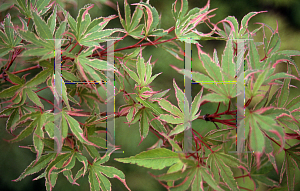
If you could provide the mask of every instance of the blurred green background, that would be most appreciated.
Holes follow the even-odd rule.
[[[235,16],[240,21],[244,15],[252,11],[262,11],[266,10],[269,12],[260,14],[250,20],[249,28],[254,29],[260,26],[253,23],[257,22],[266,23],[275,29],[277,20],[279,27],[279,34],[281,38],[281,50],[300,50],[300,0],[233,0],[229,1],[215,0],[211,0],[211,4],[210,9],[219,8],[212,13],[217,15],[210,20],[215,23],[229,16]],[[126,182],[132,191],[153,191],[166,190],[158,182],[147,173],[160,174],[166,172],[166,170],[156,171],[130,164],[124,164],[114,161],[113,158],[127,157],[138,154],[153,145],[158,140],[150,131],[147,138],[138,146],[137,146],[140,141],[138,123],[130,126],[124,124],[126,118],[121,118],[115,120],[116,126],[116,145],[121,145],[124,154],[113,154],[110,161],[106,165],[114,166],[124,172],[126,177]],[[25,145],[32,144],[31,136],[21,142],[12,144],[5,142],[4,139],[10,139],[13,137],[5,131],[6,118],[0,118],[0,122],[1,126],[0,131],[0,153],[0,190],[8,191],[45,190],[44,179],[32,181],[37,175],[28,176],[20,182],[12,182],[11,180],[16,179],[35,158],[35,155],[28,150],[19,148],[20,145]],[[153,70],[153,74],[164,72],[153,83],[153,87],[154,91],[171,89],[168,95],[170,95],[169,99],[173,104],[177,105],[174,95],[172,81],[174,77],[181,90],[184,88],[183,76],[179,74],[168,65],[172,64],[183,69],[184,63],[171,56],[168,52],[162,49],[153,46],[144,48],[143,56],[147,61],[152,54],[152,62],[158,59]],[[118,2],[122,14],[124,15],[124,0],[111,0],[112,4],[104,2],[107,0],[58,0],[71,14],[75,19],[79,9],[88,3],[93,3],[97,5],[89,11],[93,19],[101,16],[118,15],[113,5]],[[174,0],[150,0],[150,4],[155,7],[162,16],[162,28],[167,29],[171,27],[175,24],[171,14],[171,6]],[[78,183],[82,186],[71,185],[61,173],[53,190],[72,190],[77,191],[89,190],[87,175],[83,178],[78,179]],[[9,0],[0,0],[0,21],[2,22],[6,14],[10,13],[17,24],[18,22],[18,11],[14,8],[8,8],[13,1]],[[200,41],[203,50],[208,52],[211,56],[214,48],[218,50],[219,60],[226,42],[220,41]],[[199,61],[196,46],[193,46],[193,67],[203,72],[203,68]],[[208,1],[196,0],[189,0],[189,9],[196,7],[202,8]],[[113,186],[112,191],[126,190],[122,183],[116,179],[110,179]],[[204,124],[207,129],[200,129],[202,120],[192,125],[196,126],[200,132],[204,133],[211,129],[215,128],[213,124]],[[122,43],[118,44],[117,48],[135,44],[137,41],[129,37]],[[106,28],[121,28],[118,18],[111,21]],[[280,170],[283,161],[284,151],[276,156],[278,168]],[[29,65],[19,60],[14,63],[13,68],[17,63],[16,70],[23,69]],[[116,96],[116,109],[124,103],[122,96]],[[243,186],[253,190],[253,183],[246,179],[245,183],[240,183]],[[279,177],[274,170],[267,175],[274,180],[279,181]],[[300,92],[295,88],[291,88],[290,98],[296,97]],[[202,108],[203,112],[213,113],[216,109],[206,105],[208,107]],[[278,64],[277,71],[286,71],[286,64]],[[43,91],[39,95],[49,99],[54,99],[49,96],[49,92]],[[200,89],[200,85],[193,85],[193,97]],[[198,31],[208,32],[207,27],[201,25],[197,27]],[[292,85],[300,87],[299,82],[292,80]],[[295,183],[300,181],[299,172],[297,172]],[[139,0],[128,0],[129,4],[140,2]],[[294,58],[299,68],[300,66],[300,58]],[[32,77],[41,70],[33,70]],[[282,186],[286,185],[286,179],[284,175]],[[256,39],[262,41],[260,34],[258,34]],[[297,184],[295,190],[300,190],[300,186]],[[266,190],[267,188],[263,186],[259,190]],[[132,13],[135,7],[131,6]],[[296,74],[293,67],[293,74]],[[1,87],[4,81],[1,80]],[[278,148],[276,146],[274,154]]]

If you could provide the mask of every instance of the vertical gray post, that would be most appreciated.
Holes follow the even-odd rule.
[[[244,153],[253,153],[253,151],[245,151],[245,145],[244,147],[245,141],[245,134],[244,121],[244,117],[241,116],[245,116],[245,111],[244,107],[245,103],[245,91],[244,70],[244,61],[245,45],[245,41],[248,40],[253,40],[251,39],[234,39],[237,43],[237,59],[236,66],[237,86],[237,95],[238,93],[237,100],[237,113],[236,117],[237,117],[236,123],[237,127],[237,136],[236,140],[237,146],[237,150],[235,151],[229,151],[229,153],[235,153],[239,154]],[[228,39],[231,40],[233,39]]]
[[[245,87],[244,80],[244,55],[245,51],[244,44],[244,40],[241,39],[237,40],[237,61],[236,66],[237,86],[237,95],[238,93],[237,100],[237,121],[236,119],[237,125],[237,152],[241,154],[244,150],[245,135],[244,123],[240,123],[244,121],[244,120],[240,117],[245,115],[244,108]]]
[[[107,48],[108,46],[107,53],[107,72],[106,70],[107,80],[106,84],[107,88],[107,103],[106,101],[107,107],[107,151],[109,151],[115,149],[115,129],[114,110],[115,94],[114,75],[114,70],[113,72],[114,66],[114,40],[108,40],[107,43]],[[113,116],[114,117],[109,117],[109,116]]]
[[[61,40],[65,40],[63,39],[46,39],[49,40],[54,40],[55,44],[55,48],[54,55],[55,56],[54,63],[54,141],[54,152],[59,153],[61,153],[62,147],[63,146],[62,139],[61,127],[62,117],[62,112],[61,114],[62,108],[62,86],[63,80],[61,76]]]
[[[54,82],[55,87],[54,92],[54,128],[54,141],[55,139],[56,143],[54,146],[54,150],[58,153],[60,153],[62,148],[62,140],[61,129],[62,113],[61,115],[62,107],[62,83],[61,72],[61,40],[59,39],[55,39],[55,70],[54,77],[55,75]]]
[[[192,130],[191,123],[189,120],[189,109],[191,106],[192,101],[191,88],[191,60],[192,56],[191,49],[191,43],[189,38],[186,43],[185,41],[185,56],[184,60],[185,68],[187,71],[187,77],[185,74],[184,77],[185,88],[184,90],[186,98],[187,96],[188,103],[184,103],[184,130],[185,128],[184,135],[184,152],[188,153],[193,152],[192,149]]]

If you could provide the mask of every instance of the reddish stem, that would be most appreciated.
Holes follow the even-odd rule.
[[[14,72],[10,72],[13,74],[21,73],[24,72],[34,69],[40,68],[40,66],[34,66],[32,67],[31,67],[24,69]],[[0,74],[0,78],[3,78],[3,74]],[[7,76],[7,74],[4,74],[4,76]]]
[[[69,54],[78,44],[78,43],[77,41],[71,49],[70,48]]]
[[[174,37],[174,38],[159,42],[155,43],[153,43],[153,44],[149,42],[150,43],[146,43],[139,45],[134,45],[126,47],[125,47],[118,49],[114,50],[114,52],[125,50],[134,48],[146,46],[150,46],[159,44],[171,41],[177,39],[177,37]],[[92,57],[97,56],[97,54],[93,54]],[[109,52],[105,52],[102,54],[106,54]]]
[[[35,93],[36,93],[45,89],[49,87],[47,86],[39,90],[35,91]]]

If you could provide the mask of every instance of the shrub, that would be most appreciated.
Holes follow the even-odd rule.
[[[121,15],[118,7],[119,18],[123,28],[104,29],[109,22],[117,17],[113,16],[91,19],[89,12],[93,5],[89,4],[82,8],[75,19],[62,7],[58,4],[40,0],[35,3],[18,0],[15,6],[22,16],[19,18],[22,26],[12,22],[9,13],[1,24],[0,39],[0,55],[8,60],[7,64],[1,68],[2,73],[0,77],[6,81],[7,88],[3,85],[0,93],[1,105],[5,108],[0,112],[2,117],[7,116],[6,131],[14,136],[9,142],[18,142],[29,136],[33,136],[33,145],[24,146],[36,154],[36,158],[15,181],[19,181],[31,174],[44,170],[35,180],[45,178],[47,190],[52,190],[56,183],[57,176],[61,172],[73,185],[81,177],[87,175],[91,190],[111,190],[111,184],[108,178],[118,178],[129,191],[123,172],[114,167],[103,165],[118,148],[112,141],[114,126],[102,126],[117,117],[126,117],[128,125],[139,123],[141,142],[148,136],[149,131],[157,136],[158,141],[151,149],[127,158],[114,158],[119,162],[128,163],[159,170],[168,167],[167,172],[161,175],[151,175],[156,179],[168,190],[234,190],[247,189],[236,183],[238,178],[249,177],[257,188],[261,183],[271,188],[278,188],[286,171],[288,190],[294,190],[295,169],[299,169],[299,143],[292,145],[287,144],[288,139],[300,140],[299,123],[300,95],[288,101],[291,79],[300,79],[291,74],[291,64],[299,72],[297,66],[291,57],[300,55],[298,50],[280,50],[279,32],[264,24],[253,31],[248,30],[248,20],[260,12],[251,12],[244,17],[240,24],[235,17],[229,16],[215,24],[210,21],[213,10],[209,10],[210,1],[202,8],[194,8],[188,11],[188,0],[182,0],[178,9],[176,0],[171,9],[175,22],[174,26],[166,30],[161,28],[160,17],[156,9],[147,2],[136,3],[133,15],[126,0],[124,1],[125,17]],[[174,79],[173,84],[178,106],[173,105],[167,98],[168,91],[154,91],[150,85],[160,73],[153,76],[152,72],[155,62],[145,61],[142,52],[145,47],[158,45],[180,60],[190,60],[190,54],[181,50],[182,43],[196,45],[199,58],[206,73],[171,67],[187,79],[191,79],[203,87],[192,100],[188,92],[180,89]],[[112,115],[113,110],[101,112],[100,104],[109,106],[113,103],[112,94],[106,96],[105,92],[112,88],[112,72],[114,72],[117,93],[123,96],[125,103]],[[199,40],[226,40],[226,45],[220,60],[215,50],[212,57],[202,50]],[[285,159],[281,170],[279,184],[265,175],[273,169],[278,172],[273,148],[276,144],[280,148],[278,153],[285,152]],[[200,120],[215,124],[216,128],[203,135],[191,123]],[[18,71],[8,72],[20,56],[33,66]],[[127,37],[139,40],[136,44],[113,50],[113,46]],[[48,87],[55,98],[54,103],[38,94]],[[210,102],[216,110],[214,114],[207,114],[198,110]],[[287,63],[287,72],[275,73],[275,66],[282,62]],[[43,70],[35,76],[30,78],[20,74],[39,68]],[[195,29],[201,24],[207,24],[212,31],[206,34]],[[260,32],[263,32],[263,43],[255,42],[253,36]],[[73,168],[77,160],[82,164],[82,168],[75,173]],[[125,87],[125,80],[134,82],[135,88]],[[264,55],[261,60],[257,46],[263,46]],[[240,169],[242,176],[234,176],[234,169]],[[268,40],[264,29],[269,29],[272,34]],[[218,111],[221,104],[226,106],[226,111]],[[117,33],[125,35],[118,38],[112,35]],[[242,105],[239,99],[244,94],[244,101]],[[105,155],[101,156],[101,150],[106,149]],[[259,99],[255,104],[250,104],[254,99]],[[275,91],[271,91],[272,87],[280,87]],[[82,117],[88,117],[82,123]],[[106,45],[106,40],[113,43]],[[123,51],[132,50],[129,54]],[[293,132],[288,134],[287,128]],[[210,93],[204,93],[205,88]]]

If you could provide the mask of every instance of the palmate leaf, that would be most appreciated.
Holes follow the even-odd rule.
[[[221,177],[226,185],[231,189],[229,190],[239,190],[239,189],[235,180],[233,176],[233,173],[230,167],[241,168],[246,169],[245,164],[241,163],[238,159],[230,155],[224,153],[218,152],[213,152],[215,153],[210,153],[207,160],[207,164],[211,165],[210,166],[210,169],[213,175],[218,181],[220,177]]]
[[[268,116],[267,112],[265,116],[263,113],[269,109],[271,109],[271,107],[267,108],[263,108],[255,111],[253,111],[250,113],[248,109],[246,109],[246,116],[245,120],[248,121],[249,119],[250,133],[249,132],[250,140],[250,147],[254,152],[258,166],[259,166],[260,162],[260,158],[265,150],[266,146],[266,141],[267,137],[264,135],[266,134],[270,137],[271,137],[280,141],[281,143],[281,150],[284,146],[285,141],[284,134],[284,129],[277,125],[277,124],[274,118]],[[268,153],[272,152],[268,149]]]
[[[179,10],[177,14],[176,7],[177,0],[172,6],[172,12],[173,16],[176,20],[175,29],[175,33],[179,40],[184,42],[193,43],[197,44],[197,43],[196,39],[200,39],[202,37],[210,37],[212,33],[213,32],[206,34],[200,33],[194,28],[199,24],[204,22],[204,21],[213,16],[208,16],[208,14],[215,10],[215,9],[208,11],[210,4],[210,0],[208,0],[206,6],[201,9],[197,8],[195,8],[191,10],[186,14],[186,13],[188,9],[188,4],[187,0],[182,0],[181,3],[181,7],[180,12]]]
[[[17,179],[13,180],[14,181],[19,181],[23,179],[27,176],[38,172],[47,166],[48,163],[55,157],[55,153],[49,153],[51,154],[44,155],[38,160],[33,161],[24,171]]]
[[[255,168],[255,165],[252,169],[251,167],[251,174],[250,172],[251,179],[255,182],[255,186],[257,190],[259,187],[259,182],[269,187],[277,187],[279,186],[278,182],[275,181],[267,177],[266,174],[270,172],[271,171],[273,167],[272,168],[272,163],[267,159],[269,158],[264,158],[261,165],[259,169]],[[267,140],[269,140],[268,138]]]
[[[170,113],[171,113],[171,115],[167,114],[161,114],[159,115],[159,119],[168,123],[173,124],[177,124],[177,125],[169,134],[169,136],[181,133],[187,128],[191,121],[195,120],[200,114],[201,113],[196,114],[199,108],[198,106],[200,105],[202,99],[201,98],[203,90],[197,94],[192,103],[192,106],[189,106],[188,100],[183,92],[177,85],[174,78],[173,83],[173,85],[175,90],[175,94],[178,104],[179,108],[173,105],[168,101],[164,99],[157,99],[160,106],[166,111]],[[184,113],[187,112],[187,115]]]
[[[91,4],[88,4],[79,10],[79,12],[75,22],[75,20],[67,11],[63,10],[65,15],[66,15],[71,31],[70,31],[75,37],[77,41],[80,45],[89,46],[87,47],[95,46],[99,46],[99,42],[102,42],[101,39],[108,37],[113,33],[119,31],[123,31],[119,29],[111,29],[103,30],[103,28],[107,25],[109,21],[115,18],[117,18],[113,15],[108,17],[101,17],[97,18],[92,21],[91,22],[91,17],[89,13],[87,12],[95,5]],[[73,38],[72,34],[70,38]]]
[[[214,61],[217,59],[212,59],[209,55],[205,53],[200,49],[199,45],[197,45],[198,51],[198,56],[201,61],[203,66],[207,72],[208,76],[197,72],[192,72],[191,79],[198,83],[200,83],[204,88],[212,90],[215,94],[205,95],[207,100],[215,102],[221,102],[226,101],[230,98],[236,97],[236,91],[232,91],[236,89],[236,84],[232,83],[227,84],[219,83],[213,83],[216,82],[233,82],[235,73],[235,67],[233,62],[233,58],[230,54],[232,47],[228,43],[224,49],[222,62],[222,67]],[[180,73],[188,77],[189,77],[188,71],[183,69],[179,69],[173,65],[170,66]],[[225,73],[223,69],[227,71]]]
[[[222,190],[212,176],[212,174],[208,168],[201,166],[193,166],[193,167],[186,169],[183,173],[180,169],[180,171],[164,174],[157,176],[151,175],[154,176],[157,180],[164,181],[175,181],[184,178],[184,180],[179,185],[171,186],[164,186],[168,188],[169,190],[173,191],[177,191],[186,190],[190,187],[192,191],[195,191],[204,190],[203,184],[204,180],[209,186],[215,190],[221,191]]]
[[[144,29],[144,25],[139,25],[141,19],[143,15],[143,11],[140,5],[138,7],[137,5],[131,19],[131,12],[130,7],[127,1],[127,0],[124,1],[125,17],[125,22],[123,19],[120,12],[119,7],[118,5],[118,13],[120,20],[121,23],[123,27],[128,34],[134,38],[143,38]]]
[[[143,2],[139,2],[141,3],[136,3],[131,5],[139,5],[144,7],[145,8],[144,13],[145,23],[144,27],[145,35],[146,37],[151,36],[157,36],[157,37],[166,35],[167,33],[168,32],[162,29],[156,29],[159,23],[159,16],[157,11],[155,7],[153,7],[148,3],[150,2],[145,3]],[[136,31],[141,33],[142,35],[143,31],[140,30],[141,31]],[[148,37],[147,39],[149,41],[150,41]],[[139,29],[138,27],[137,29]]]
[[[299,165],[300,159],[299,161],[299,156],[296,157],[298,157],[298,161],[296,161],[292,154],[292,153],[294,153],[289,151],[285,153],[284,161],[282,167],[280,174],[280,183],[282,180],[283,175],[286,171],[287,182],[287,186],[289,191],[294,191],[295,187],[295,176],[297,168],[299,170]]]
[[[142,58],[142,49],[139,49],[140,53],[137,59],[136,63],[136,67],[137,71],[136,73],[130,69],[124,64],[121,64],[123,68],[134,81],[141,87],[146,87],[151,83],[152,83],[155,78],[162,73],[154,74],[156,75],[152,76],[152,65],[150,62],[151,57],[150,56],[149,60],[145,63],[143,56]],[[138,49],[133,52],[133,53],[129,55],[128,59],[132,57],[136,54]],[[121,60],[120,63],[123,63]]]
[[[22,40],[19,35],[15,32],[15,28],[12,22],[11,23],[11,18],[10,14],[7,14],[5,19],[4,20],[3,25],[4,23],[4,34],[1,30],[0,33],[0,47],[2,50],[0,54],[2,56],[6,55],[8,53],[14,49],[14,47],[18,46]]]
[[[9,127],[13,130],[19,123],[24,122],[30,119],[32,120],[30,124],[24,129],[19,133],[19,135],[8,141],[12,142],[16,142],[22,140],[27,137],[32,133],[34,129],[42,128],[45,122],[46,122],[45,120],[49,117],[49,113],[45,112],[43,114],[40,112],[31,112],[33,113],[28,113],[24,115],[20,118],[16,119],[13,123],[9,123],[9,120],[7,124],[8,125],[12,127]],[[13,116],[14,114],[15,113],[10,114]],[[15,111],[17,111],[16,109]]]
[[[90,185],[90,190],[94,191],[98,191],[101,189],[102,191],[111,190],[111,184],[109,180],[106,177],[119,179],[129,191],[130,191],[129,187],[127,185],[125,180],[125,176],[123,172],[113,167],[109,166],[103,166],[102,164],[108,161],[112,152],[113,151],[109,151],[101,158],[95,158],[93,164],[89,164],[89,175],[88,177]]]
[[[100,75],[94,70],[96,70],[100,72],[104,70],[107,70],[107,65],[108,65],[107,61],[101,60],[96,58],[90,59],[88,56],[92,54],[94,48],[92,47],[89,48],[83,51],[75,58],[75,62],[77,65],[78,69],[80,73],[86,81],[92,81],[88,78],[87,73],[93,80],[98,81],[106,80],[107,79],[102,79]],[[117,70],[114,66],[110,66],[113,70],[118,71]]]
[[[88,139],[84,136],[83,131],[80,126],[77,120],[76,120],[69,115],[65,112],[63,110],[62,115],[66,119],[70,129],[71,129],[72,132],[79,141],[85,144],[93,146],[98,147],[98,146],[91,142],[87,140]]]

